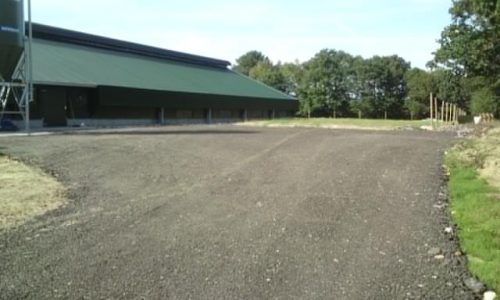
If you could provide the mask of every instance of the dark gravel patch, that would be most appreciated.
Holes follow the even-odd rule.
[[[0,298],[7,299],[102,299],[271,299],[474,299],[474,295],[465,287],[463,281],[467,276],[464,257],[453,254],[458,250],[455,235],[443,232],[450,224],[443,187],[441,164],[443,152],[452,143],[451,135],[425,132],[382,132],[312,129],[273,129],[224,126],[182,126],[118,132],[92,132],[23,138],[1,138],[2,151],[41,166],[57,176],[69,188],[70,204],[13,231],[0,233]],[[427,252],[435,246],[441,249],[445,259],[436,259]]]

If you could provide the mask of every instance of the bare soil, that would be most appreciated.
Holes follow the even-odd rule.
[[[5,138],[0,139],[0,151],[41,167],[60,179],[69,190],[69,203],[64,207],[36,219],[14,230],[0,232],[0,298],[7,299],[189,299],[474,299],[462,282],[467,275],[464,257],[455,256],[456,246],[455,236],[445,234],[444,229],[449,223],[442,186],[442,154],[452,141],[450,134],[422,132],[382,132],[295,128],[251,128],[226,126],[187,126],[84,132],[46,136]],[[445,259],[436,259],[427,252],[434,247],[442,249]]]

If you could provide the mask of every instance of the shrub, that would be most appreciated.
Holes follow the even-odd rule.
[[[493,90],[489,88],[481,88],[472,94],[471,107],[471,112],[476,115],[483,113],[491,113],[496,114],[498,107],[498,98],[495,94]]]

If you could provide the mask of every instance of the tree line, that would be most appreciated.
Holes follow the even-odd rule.
[[[258,51],[250,51],[238,58],[234,70],[298,98],[300,105],[299,115],[308,116],[391,118],[421,118],[429,115],[429,94],[433,93],[438,99],[457,104],[461,108],[474,114],[486,112],[498,113],[500,98],[500,25],[500,4],[495,0],[454,0],[450,9],[452,23],[443,30],[440,40],[440,47],[435,53],[435,58],[427,64],[428,70],[412,68],[410,63],[398,55],[386,56],[374,56],[367,59],[334,49],[322,49],[309,60],[302,63],[274,63],[265,55]]]

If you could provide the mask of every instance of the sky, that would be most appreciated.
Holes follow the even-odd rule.
[[[238,57],[251,50],[261,51],[274,62],[307,61],[323,48],[340,50],[367,58],[376,55],[398,55],[411,62],[413,67],[425,68],[425,64],[432,59],[432,54],[438,47],[437,41],[442,30],[451,21],[447,10],[451,5],[451,0],[290,0],[222,0],[218,1],[210,0],[175,1],[163,0],[95,0],[76,1],[66,0],[35,0],[32,4],[33,22],[65,28],[173,50],[227,60],[234,63]]]

